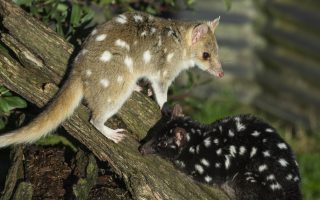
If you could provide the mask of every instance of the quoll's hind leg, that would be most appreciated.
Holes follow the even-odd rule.
[[[266,180],[266,176],[261,176],[262,173],[260,173],[247,171],[245,172],[240,172],[235,175],[227,184],[233,191],[231,196],[234,195],[234,199],[239,200],[287,200],[284,195],[284,191],[283,190],[280,186],[278,187],[274,187],[277,182],[275,181],[277,180]]]
[[[122,133],[126,130],[122,129],[112,129],[106,126],[105,122],[115,114],[117,113],[127,99],[128,99],[132,92],[133,88],[135,84],[133,83],[131,84],[127,82],[122,82],[120,83],[116,81],[110,81],[107,88],[97,89],[96,95],[94,95],[90,98],[88,98],[88,104],[92,111],[92,116],[89,122],[105,136],[116,143],[120,142],[126,136]]]

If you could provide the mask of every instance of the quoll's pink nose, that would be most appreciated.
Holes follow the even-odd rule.
[[[222,71],[220,72],[218,72],[218,77],[222,78],[224,76],[224,72]]]

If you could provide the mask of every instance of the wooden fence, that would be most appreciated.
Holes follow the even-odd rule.
[[[261,109],[298,125],[315,130],[319,129],[320,113],[320,11],[320,2],[308,0],[307,1],[289,0],[267,0],[262,1],[257,1],[257,7],[260,11],[260,19],[265,19],[257,23],[258,31],[265,39],[265,46],[256,50],[264,65],[263,70],[259,71],[256,76],[256,80],[261,88],[261,93],[255,97],[252,103]]]

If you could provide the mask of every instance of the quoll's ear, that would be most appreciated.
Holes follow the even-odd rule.
[[[208,25],[206,24],[200,24],[193,28],[191,36],[191,43],[193,44],[197,43],[200,39],[208,33]]]
[[[220,19],[220,15],[219,17],[213,20],[214,21],[209,21],[208,24],[210,28],[214,33],[215,31],[215,30],[219,24]]]
[[[179,117],[183,117],[184,115],[182,109],[182,108],[179,104],[175,104],[173,108],[172,115],[171,114],[171,119],[174,119]]]
[[[186,138],[186,130],[182,128],[178,127],[174,130],[175,137],[174,141],[177,146],[179,147],[185,144]]]

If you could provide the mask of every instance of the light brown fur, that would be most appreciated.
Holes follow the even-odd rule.
[[[215,29],[218,24],[218,19],[211,22],[185,22],[161,19],[140,12],[124,13],[116,17],[95,29],[85,42],[82,50],[74,61],[73,71],[69,80],[53,103],[29,125],[0,137],[0,147],[17,143],[32,142],[51,131],[64,120],[71,115],[84,96],[92,113],[91,123],[104,135],[115,142],[119,142],[125,136],[119,133],[125,131],[121,129],[113,130],[104,125],[105,121],[117,112],[131,94],[138,79],[147,78],[151,83],[158,103],[161,108],[167,99],[167,91],[172,82],[180,72],[197,64],[200,68],[210,73],[222,77],[223,73],[218,58],[218,48],[214,34]],[[203,60],[203,52],[210,52],[210,57]]]

